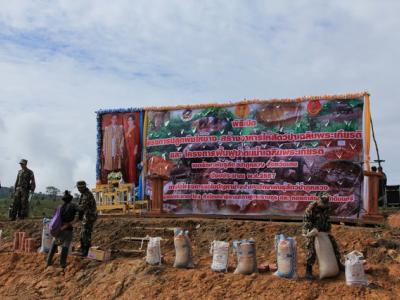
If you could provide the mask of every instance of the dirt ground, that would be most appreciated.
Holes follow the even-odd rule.
[[[67,269],[63,270],[58,266],[58,255],[54,267],[45,268],[45,255],[37,253],[12,253],[12,236],[14,231],[26,231],[30,236],[40,240],[42,225],[40,220],[29,220],[13,222],[0,222],[0,229],[4,230],[0,248],[0,299],[6,299],[225,299],[399,299],[400,291],[400,229],[383,227],[370,228],[340,225],[334,225],[332,232],[336,238],[343,254],[356,250],[362,251],[369,265],[368,279],[371,284],[367,287],[347,287],[343,272],[339,277],[332,279],[309,281],[304,279],[304,252],[302,246],[301,223],[284,223],[257,221],[202,219],[179,219],[118,217],[98,219],[94,229],[93,244],[113,250],[112,260],[104,263],[84,258],[69,256]],[[298,266],[299,280],[280,279],[269,272],[245,276],[233,274],[236,263],[235,255],[231,253],[229,273],[215,273],[210,270],[211,258],[209,251],[210,244],[213,239],[231,241],[237,239],[254,238],[256,242],[258,264],[268,262],[275,263],[274,236],[278,233],[296,237],[298,244]],[[173,233],[169,228],[182,227],[189,230],[192,241],[195,269],[176,269],[172,267],[174,258]],[[161,242],[165,263],[161,266],[148,266],[144,261],[144,253],[129,253],[125,250],[140,249],[140,242],[123,241],[123,237],[143,237],[147,235],[162,237],[168,240]],[[317,264],[314,271],[317,275]]]

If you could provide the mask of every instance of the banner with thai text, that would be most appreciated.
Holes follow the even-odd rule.
[[[163,192],[164,211],[176,214],[270,215],[301,216],[309,203],[319,199],[322,193],[329,193],[333,215],[354,218],[363,210],[363,118],[364,96],[348,99],[332,98],[244,102],[230,106],[213,106],[189,109],[179,109],[147,112],[146,156],[147,162],[147,174],[157,174],[167,176]],[[147,194],[151,185],[147,182]]]

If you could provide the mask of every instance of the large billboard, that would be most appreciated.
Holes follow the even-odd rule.
[[[301,216],[310,201],[317,200],[321,193],[329,193],[334,215],[352,218],[359,214],[363,207],[363,185],[364,137],[363,128],[364,96],[360,94],[352,97],[334,97],[306,98],[293,100],[251,101],[229,105],[216,105],[147,111],[146,124],[146,152],[147,174],[159,174],[169,176],[164,186],[164,211],[175,214],[269,215]],[[147,183],[147,195],[150,187]]]

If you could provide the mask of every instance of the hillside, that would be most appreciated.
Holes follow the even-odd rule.
[[[112,261],[104,263],[76,257],[69,257],[69,266],[63,271],[57,267],[58,257],[55,267],[45,268],[44,254],[11,253],[13,231],[27,231],[30,236],[40,239],[41,231],[41,220],[30,220],[15,222],[0,222],[0,228],[5,232],[5,238],[2,243],[0,257],[0,295],[2,299],[195,299],[368,299],[395,299],[400,293],[400,254],[399,243],[400,231],[383,228],[367,228],[339,225],[333,225],[333,233],[337,239],[343,254],[356,249],[363,252],[370,267],[368,278],[370,283],[369,287],[347,287],[343,273],[337,278],[323,280],[309,281],[304,280],[304,252],[302,246],[301,228],[299,223],[281,223],[249,221],[196,219],[183,219],[111,217],[99,219],[94,228],[93,244],[113,250]],[[278,232],[298,238],[298,267],[300,279],[296,280],[287,280],[276,277],[271,272],[255,274],[248,276],[232,274],[236,264],[235,254],[231,252],[228,274],[215,273],[210,270],[211,257],[209,253],[210,242],[214,239],[231,241],[235,239],[254,238],[256,242],[258,263],[275,262],[274,237]],[[173,269],[174,250],[172,233],[169,228],[178,226],[189,229],[192,241],[195,269]],[[161,266],[147,266],[143,259],[144,253],[129,254],[127,250],[139,250],[140,242],[124,241],[123,237],[143,237],[147,235],[161,236],[167,240],[161,244],[165,263]],[[79,238],[75,234],[75,243]]]

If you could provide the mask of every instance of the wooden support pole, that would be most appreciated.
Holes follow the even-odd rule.
[[[379,221],[384,221],[384,219],[383,215],[379,213],[378,206],[379,179],[382,175],[380,173],[369,171],[364,171],[364,176],[368,176],[368,189],[367,198],[368,200],[366,209],[366,213],[363,217],[364,220]]]

